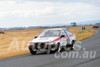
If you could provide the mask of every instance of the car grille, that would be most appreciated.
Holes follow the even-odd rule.
[[[40,45],[41,48],[44,48],[45,46],[44,42],[43,44],[42,42]]]
[[[38,50],[38,43],[36,43],[34,45],[36,50],[37,48]]]
[[[42,50],[45,46],[45,43],[35,43],[34,46],[35,44],[35,49],[39,49],[39,46]]]

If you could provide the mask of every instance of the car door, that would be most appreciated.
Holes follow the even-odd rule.
[[[61,40],[61,44],[62,46],[66,46],[67,42],[67,35],[65,31],[66,30],[61,30],[61,35],[64,35],[66,37],[62,37]]]
[[[66,29],[66,34],[67,32],[68,37],[69,41],[68,39],[68,44],[71,44],[72,41],[72,37],[73,33]]]

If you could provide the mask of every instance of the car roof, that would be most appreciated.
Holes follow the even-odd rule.
[[[53,28],[51,29],[45,29],[48,30],[62,30],[67,28]]]

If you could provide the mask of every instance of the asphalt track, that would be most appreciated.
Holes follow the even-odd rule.
[[[34,55],[28,54],[14,57],[0,60],[0,67],[100,67],[100,30],[96,30],[96,31],[95,35],[87,39],[82,41],[82,47],[87,49],[85,50],[88,51],[96,51],[96,57],[94,58],[56,58],[55,59],[54,54],[42,54]],[[82,50],[80,50],[79,53],[82,54]]]

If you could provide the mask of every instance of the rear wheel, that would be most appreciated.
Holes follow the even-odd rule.
[[[72,44],[67,44],[66,46],[67,50],[73,50],[73,46],[75,42],[73,39]]]
[[[75,41],[73,39],[71,46],[71,50],[73,50],[73,46],[75,43]]]

